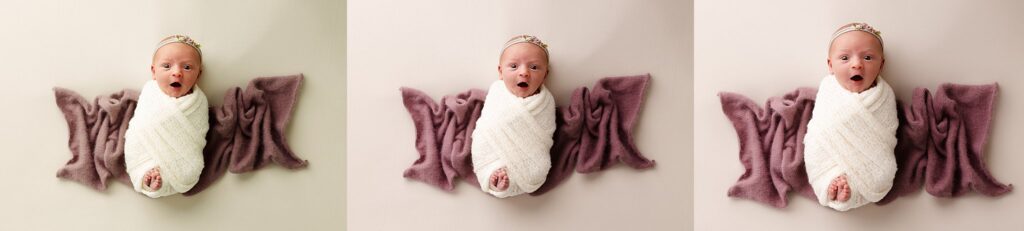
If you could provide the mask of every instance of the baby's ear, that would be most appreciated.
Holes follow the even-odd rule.
[[[155,66],[153,65],[150,66],[152,78],[153,79],[155,80],[156,76],[155,78]]]
[[[834,74],[834,71],[832,69],[831,58],[828,58],[826,59],[827,63],[828,71],[830,74]]]
[[[501,66],[500,63],[497,67],[497,69],[499,76],[499,80],[503,80],[503,76],[501,74]]]

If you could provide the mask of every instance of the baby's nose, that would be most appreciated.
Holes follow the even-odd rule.
[[[862,69],[863,65],[862,61],[856,60],[851,64],[851,68],[856,69]]]

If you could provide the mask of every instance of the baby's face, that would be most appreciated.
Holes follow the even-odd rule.
[[[155,54],[152,62],[151,69],[153,76],[160,88],[166,95],[177,98],[189,94],[198,80],[202,70],[201,59],[197,51],[190,46],[182,43],[171,43],[159,48]]]
[[[530,43],[519,43],[508,47],[500,57],[498,69],[499,75],[499,79],[503,81],[506,87],[512,94],[522,98],[538,93],[548,73],[548,59],[546,54],[542,48]]]
[[[847,90],[851,92],[859,93],[870,88],[874,85],[877,78],[884,64],[884,58],[881,43],[872,35],[866,32],[858,31],[851,31],[843,34],[836,38],[830,48],[828,60],[829,71],[836,77],[838,82]]]

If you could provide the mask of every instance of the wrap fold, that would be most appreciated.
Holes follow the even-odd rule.
[[[149,80],[144,86],[138,99],[138,105],[125,134],[125,156],[126,167],[134,189],[150,197],[155,198],[185,192],[192,188],[197,182],[203,167],[203,156],[202,151],[206,143],[205,136],[209,128],[208,105],[206,96],[198,85],[194,86],[190,94],[176,98],[168,96],[162,92],[155,80]],[[159,168],[163,186],[155,190],[144,184],[143,179],[147,172],[155,168]]]
[[[554,142],[550,152],[552,165],[543,184],[530,195],[540,195],[554,188],[575,171],[582,173],[600,171],[621,162],[633,168],[642,169],[654,166],[655,162],[646,158],[640,153],[633,140],[633,132],[645,91],[651,77],[646,74],[637,76],[611,77],[600,79],[591,91],[583,86],[574,91],[570,105],[557,109]],[[456,178],[461,178],[476,186],[480,185],[473,171],[471,157],[472,134],[476,128],[476,121],[480,116],[486,95],[485,91],[473,89],[457,94],[442,97],[440,104],[421,91],[404,87],[400,89],[404,104],[410,115],[416,128],[416,148],[420,156],[404,173],[404,177],[425,182],[447,191],[453,190]]]
[[[471,157],[481,190],[500,198],[514,196],[535,191],[545,182],[547,174],[551,166],[550,151],[553,144],[553,134],[555,130],[556,119],[555,100],[546,87],[541,86],[539,93],[525,98],[521,98],[509,92],[502,81],[496,80],[490,86],[481,115],[476,122],[476,129],[472,134]],[[504,190],[491,189],[488,183],[489,177],[499,168],[504,168],[510,185]]]
[[[909,104],[897,103],[899,124],[895,152],[897,170],[892,188],[878,204],[886,204],[899,197],[919,190],[923,185],[927,192],[938,197],[955,197],[972,190],[988,196],[999,196],[1012,190],[1012,185],[1006,185],[996,180],[984,165],[983,149],[988,137],[997,85],[964,85],[947,83],[940,86],[934,98],[926,88],[916,88]],[[788,192],[795,191],[806,198],[817,200],[810,186],[805,169],[803,140],[815,101],[816,88],[800,88],[783,96],[769,98],[763,108],[745,96],[735,93],[723,92],[719,94],[723,111],[733,124],[740,142],[739,158],[745,170],[735,185],[729,189],[728,196],[749,199],[777,207],[785,207],[788,203]]]
[[[308,162],[297,157],[288,146],[285,133],[303,76],[299,75],[257,78],[251,81],[246,89],[235,88],[228,91],[221,106],[209,108],[209,130],[206,135],[206,145],[203,151],[204,167],[197,183],[184,195],[193,195],[204,190],[228,171],[242,173],[256,170],[271,162],[290,169],[304,168]],[[58,172],[57,177],[78,182],[100,190],[106,189],[110,178],[130,185],[124,159],[125,136],[129,120],[133,117],[139,95],[138,91],[128,89],[108,95],[99,96],[91,103],[72,90],[54,87],[56,104],[64,115],[69,127],[69,148],[73,157]]]
[[[893,178],[897,169],[894,152],[897,141],[895,135],[898,125],[895,96],[891,87],[882,77],[877,77],[875,86],[858,93],[851,92],[840,86],[835,76],[829,75],[822,79],[816,97],[816,105],[812,110],[811,120],[807,124],[808,131],[804,137],[805,153],[804,159],[809,182],[820,204],[840,211],[844,211],[881,200],[892,187]],[[829,200],[828,189],[833,180],[841,175],[845,175],[850,189],[849,197],[847,201]]]

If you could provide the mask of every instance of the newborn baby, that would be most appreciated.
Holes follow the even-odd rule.
[[[127,172],[135,190],[153,198],[186,192],[196,184],[203,167],[203,155],[202,151],[205,146],[209,111],[206,97],[196,84],[202,72],[202,59],[200,45],[187,36],[173,35],[160,41],[154,54],[151,66],[152,79],[146,82],[140,94],[137,106],[128,126],[125,137],[125,157]]]
[[[551,166],[550,149],[553,144],[553,134],[555,130],[555,102],[549,91],[542,85],[549,71],[549,58],[545,44],[535,37],[522,34],[511,39],[506,43],[500,56],[498,69],[499,79],[490,86],[482,112],[472,136],[471,148],[473,167],[482,190],[500,198],[536,191],[544,182]]]
[[[832,36],[827,61],[830,74],[821,81],[812,115],[804,141],[805,146],[804,155],[808,178],[820,204],[843,211],[881,200],[891,188],[897,168],[894,153],[898,123],[895,100],[892,88],[879,75],[884,63],[883,46],[879,31],[864,23],[852,23],[840,27]]]

